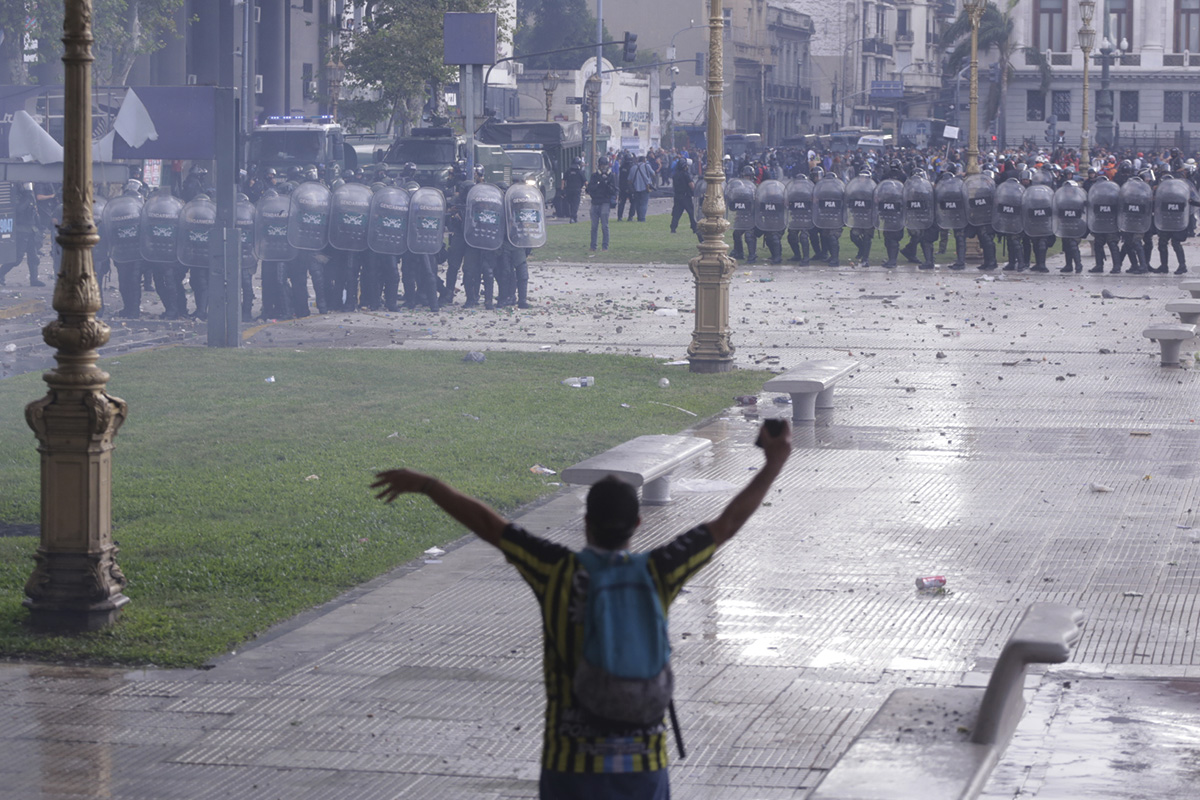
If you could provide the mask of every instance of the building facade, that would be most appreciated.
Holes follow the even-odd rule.
[[[1139,150],[1179,146],[1190,150],[1200,139],[1200,88],[1195,83],[1200,74],[1200,0],[1098,0],[1092,26],[1096,32],[1089,74],[1089,125],[1092,150],[1105,145],[1110,135],[1114,147]],[[1014,14],[1014,36],[1019,44],[1047,57],[1052,80],[1043,92],[1036,60],[1026,51],[1017,51],[1013,59],[1013,73],[1004,107],[1006,145],[1053,146],[1047,138],[1060,139],[1064,147],[1079,148],[1083,131],[1083,56],[1076,33],[1082,25],[1077,3],[1060,0],[1020,0],[1026,13]],[[1112,125],[1106,125],[1103,98],[1105,83],[1111,94]],[[1101,52],[1105,38],[1111,46],[1107,60]],[[1108,61],[1108,77],[1105,81],[1104,61]]]

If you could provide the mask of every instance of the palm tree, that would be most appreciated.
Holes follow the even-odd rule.
[[[1013,24],[1012,13],[1021,0],[1005,0],[1005,7],[1002,13],[995,3],[987,3],[980,19],[978,33],[978,53],[985,53],[992,48],[996,49],[1001,67],[998,82],[990,83],[984,107],[986,120],[998,120],[998,132],[1001,143],[1006,143],[1006,122],[1004,112],[1006,105],[1009,80],[1014,70],[1012,59],[1019,53],[1026,55],[1026,64],[1034,63],[1038,68],[1040,76],[1040,90],[1043,94],[1049,90],[1051,77],[1050,66],[1044,54],[1030,47],[1020,47],[1013,39]],[[970,18],[964,10],[958,18],[942,35],[942,45],[953,48],[947,60],[947,75],[955,76],[970,56],[971,40]]]

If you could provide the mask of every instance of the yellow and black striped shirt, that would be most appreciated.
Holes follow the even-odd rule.
[[[571,549],[535,536],[511,523],[503,532],[500,549],[534,591],[544,625],[543,673],[547,697],[542,764],[549,771],[578,773],[656,771],[667,767],[665,724],[614,733],[595,729],[575,705],[571,683],[578,661],[582,658],[584,605],[586,597],[586,573]],[[664,608],[668,610],[684,584],[711,559],[716,547],[707,528],[701,524],[651,552],[649,566]]]

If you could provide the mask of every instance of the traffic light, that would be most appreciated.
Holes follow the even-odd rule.
[[[1046,124],[1045,139],[1046,143],[1055,144],[1057,137],[1057,130],[1056,132],[1057,118],[1054,114],[1047,118]]]
[[[634,62],[636,57],[636,47],[637,35],[627,31],[624,33],[623,54],[623,62]]]
[[[672,111],[672,93],[671,89],[660,89],[660,109],[663,111]]]
[[[700,76],[706,75],[705,62],[705,52],[697,52],[695,56],[695,75]]]

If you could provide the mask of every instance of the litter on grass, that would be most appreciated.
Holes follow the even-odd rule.
[[[539,464],[536,464],[530,468],[531,472],[538,475],[553,475],[557,474],[555,471]]]

